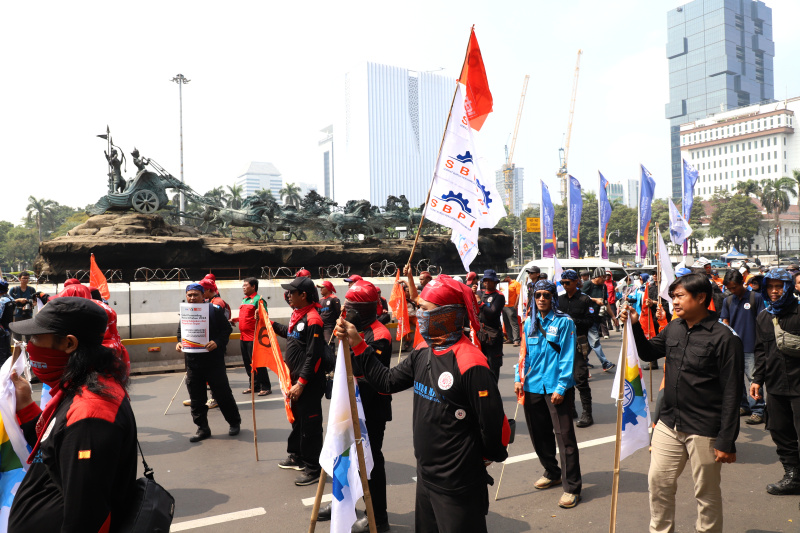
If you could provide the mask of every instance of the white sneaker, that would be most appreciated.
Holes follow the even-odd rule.
[[[183,402],[184,407],[185,406],[191,406],[191,400],[189,399],[185,400]]]
[[[218,404],[216,400],[212,398],[213,399],[208,400],[206,404],[209,409],[217,408],[218,406]]]

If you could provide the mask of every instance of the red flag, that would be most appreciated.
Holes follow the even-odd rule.
[[[286,413],[289,423],[294,423],[294,417],[291,408],[291,401],[287,395],[291,387],[291,379],[289,370],[284,360],[267,312],[263,304],[259,303],[256,314],[256,323],[252,357],[252,365],[253,369],[265,367],[270,369],[278,376],[281,390],[284,396]]]
[[[399,342],[403,337],[410,332],[408,309],[404,290],[402,286],[399,282],[400,273],[398,269],[396,279],[388,302],[398,323],[396,338]]]
[[[93,253],[90,256],[90,285],[95,288],[98,289],[103,299],[108,300],[110,299],[110,294],[106,278],[96,263]]]
[[[642,305],[642,310],[639,322],[647,339],[653,338],[656,334],[654,324],[653,326],[652,314],[651,310],[649,306]]]
[[[465,101],[467,114],[471,127],[476,131],[480,130],[488,115],[493,109],[493,99],[489,87],[487,76],[479,46],[473,29],[471,33],[466,57],[462,69],[459,81],[466,86]]]

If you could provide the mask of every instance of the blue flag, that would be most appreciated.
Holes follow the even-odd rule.
[[[570,245],[569,246],[569,257],[575,259],[580,259],[580,224],[582,212],[582,194],[581,186],[578,180],[571,175],[569,176],[568,195],[569,219]]]
[[[542,258],[556,257],[556,246],[554,224],[554,209],[547,185],[540,179],[541,184],[542,198],[541,210],[542,244]]]
[[[638,207],[638,229],[636,254],[638,259],[642,260],[646,257],[648,249],[649,228],[651,220],[652,208],[652,202],[654,194],[655,182],[650,172],[641,164],[641,172],[639,198]]]
[[[682,204],[682,210],[683,218],[688,222],[690,219],[690,215],[693,205],[693,197],[694,187],[698,179],[699,174],[697,169],[696,169],[684,159],[682,160],[684,177],[683,175],[684,184]]]
[[[671,199],[669,199],[670,226],[669,227],[670,238],[673,243],[681,246],[692,233],[692,229],[673,203]]]
[[[602,259],[608,259],[607,234],[607,226],[609,222],[612,211],[611,205],[608,199],[607,190],[609,183],[599,171],[598,172],[600,180],[599,199],[600,254]]]

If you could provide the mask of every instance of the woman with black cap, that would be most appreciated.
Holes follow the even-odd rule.
[[[486,357],[490,368],[494,374],[497,382],[503,362],[503,338],[501,318],[505,304],[505,297],[495,289],[500,281],[494,269],[486,269],[482,281],[485,288],[478,305],[481,327],[477,334],[483,353]]]

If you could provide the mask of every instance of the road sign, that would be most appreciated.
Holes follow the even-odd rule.
[[[533,218],[529,217],[526,220],[526,228],[527,232],[541,232],[541,220],[538,216]]]

